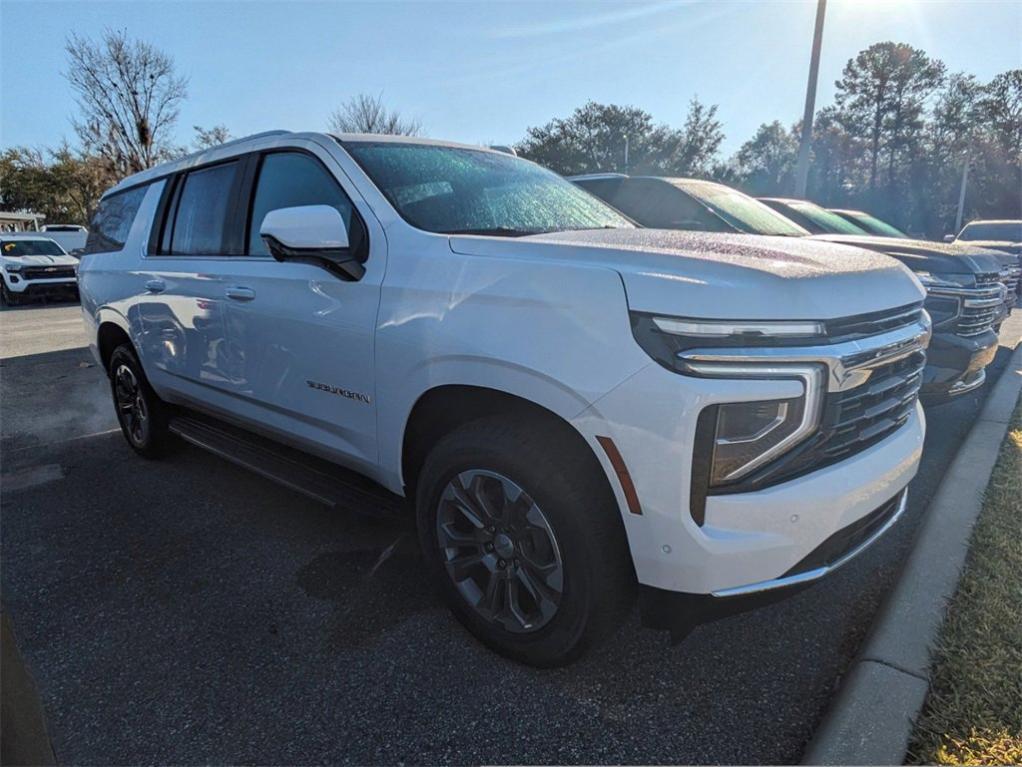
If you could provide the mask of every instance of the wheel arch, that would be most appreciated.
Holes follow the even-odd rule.
[[[138,350],[130,334],[130,327],[126,320],[118,313],[109,310],[99,312],[96,334],[96,346],[99,358],[104,370],[108,369],[111,355],[116,347],[126,342]]]
[[[407,495],[414,496],[418,475],[431,446],[448,433],[470,422],[491,416],[503,416],[525,419],[536,424],[536,428],[555,430],[567,436],[576,447],[587,455],[592,468],[606,483],[606,490],[613,496],[614,492],[603,466],[588,440],[561,414],[548,407],[513,393],[480,385],[444,384],[429,388],[416,400],[406,420],[401,442],[401,481]]]

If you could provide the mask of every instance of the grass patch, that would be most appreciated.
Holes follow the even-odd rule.
[[[1016,408],[984,498],[983,510],[972,534],[966,565],[956,594],[951,603],[934,657],[930,692],[914,734],[908,757],[909,764],[1022,764],[1022,402]]]

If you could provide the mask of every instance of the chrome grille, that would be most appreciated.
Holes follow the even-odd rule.
[[[925,361],[924,352],[917,352],[900,360],[875,368],[867,382],[850,390],[830,394],[825,403],[822,430],[828,433],[821,447],[822,453],[830,462],[858,451],[889,434],[907,421],[918,398]]]
[[[1020,283],[1022,279],[1022,268],[1018,267],[1007,267],[999,274],[999,281],[1004,284],[1007,290],[1007,301],[1010,306],[1014,306]]]
[[[959,335],[967,337],[979,335],[989,330],[1001,313],[1002,305],[1000,274],[995,272],[976,274],[976,288],[960,292],[961,307],[954,331]]]

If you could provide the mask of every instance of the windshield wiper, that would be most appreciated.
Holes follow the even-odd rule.
[[[491,228],[469,228],[450,230],[443,230],[438,233],[442,234],[459,235],[483,235],[513,237],[527,236],[540,233],[539,231],[514,229],[510,227],[495,227]]]

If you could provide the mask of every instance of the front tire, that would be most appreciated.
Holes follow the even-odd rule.
[[[165,454],[170,445],[172,438],[167,425],[167,407],[152,389],[133,349],[129,344],[122,344],[115,349],[111,355],[108,372],[115,409],[122,432],[132,449],[141,456],[151,459],[160,457]]]
[[[11,291],[4,280],[0,277],[0,303],[5,306],[17,306],[20,302],[20,297]]]
[[[544,420],[491,418],[469,423],[443,438],[428,455],[420,475],[416,498],[418,530],[426,564],[457,619],[483,643],[505,656],[535,667],[566,665],[617,628],[632,605],[635,581],[619,510],[602,471],[586,445],[564,425],[552,426]]]

